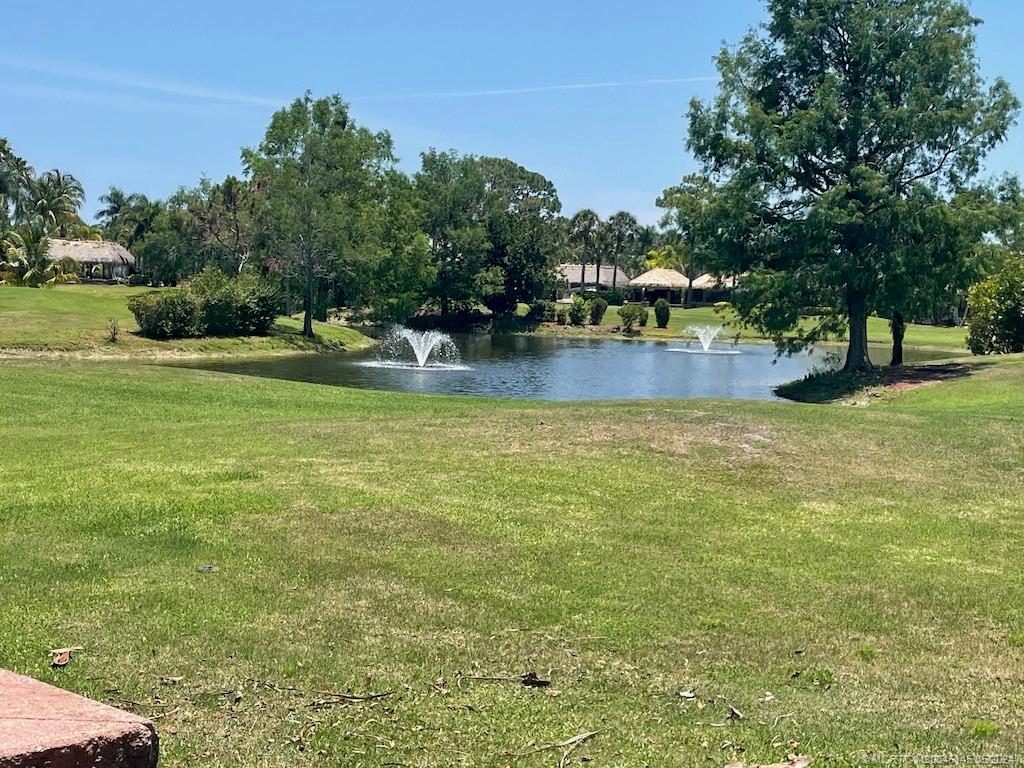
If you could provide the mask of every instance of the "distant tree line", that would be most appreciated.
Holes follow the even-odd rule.
[[[563,219],[557,190],[547,178],[510,160],[433,150],[422,153],[420,169],[409,176],[398,169],[390,135],[356,124],[339,95],[317,98],[307,94],[273,115],[260,145],[242,150],[242,174],[216,182],[205,179],[160,201],[113,186],[102,197],[94,228],[85,224],[78,215],[85,193],[73,176],[54,170],[39,176],[4,143],[0,180],[0,231],[5,232],[5,252],[35,254],[43,265],[47,237],[102,238],[122,243],[137,257],[138,280],[174,285],[212,266],[228,275],[257,274],[277,285],[285,312],[305,311],[304,333],[312,334],[312,319],[324,319],[330,306],[344,307],[371,320],[405,322],[419,311],[434,312],[442,323],[466,322],[482,307],[497,316],[515,313],[519,304],[549,297],[559,289],[558,262],[571,259],[619,265],[630,270],[644,263],[641,255],[654,241],[654,229],[640,227],[629,213],[618,213],[604,223],[593,211]]]

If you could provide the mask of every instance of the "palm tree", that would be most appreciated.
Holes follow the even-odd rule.
[[[121,225],[122,230],[119,236],[119,240],[125,247],[130,249],[147,235],[153,227],[157,218],[164,209],[164,204],[158,200],[151,200],[141,193],[136,193],[129,196],[127,210],[123,213]]]
[[[61,237],[65,237],[68,226],[78,220],[78,211],[84,199],[84,187],[72,174],[65,174],[56,169],[45,172],[34,182],[32,192],[32,211],[50,228],[57,227]]]
[[[612,290],[616,290],[619,261],[620,255],[628,249],[631,250],[636,241],[639,226],[637,221],[633,215],[625,211],[621,211],[612,215],[608,221],[609,244],[612,250],[614,266],[612,284]]]
[[[120,188],[112,185],[108,192],[98,198],[105,206],[95,214],[96,222],[103,228],[109,239],[114,240],[118,239],[117,227],[123,214],[127,211],[131,204],[129,195]]]
[[[5,226],[13,213],[14,220],[20,220],[26,211],[34,175],[34,171],[25,160],[15,154],[6,139],[0,138],[0,224]]]
[[[78,276],[78,264],[69,258],[51,260],[48,253],[49,241],[45,225],[40,220],[7,231],[0,243],[0,249],[3,253],[3,259],[0,263],[0,273],[8,275],[14,282],[34,287],[44,285],[51,287],[56,284],[76,281]]]
[[[601,225],[601,220],[598,214],[590,209],[582,209],[573,215],[569,223],[569,240],[578,246],[581,264],[581,270],[580,293],[583,294],[585,283],[585,268],[588,257],[595,249]]]

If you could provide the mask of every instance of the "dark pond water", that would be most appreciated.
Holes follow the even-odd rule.
[[[803,376],[810,368],[826,366],[824,353],[777,358],[772,345],[716,344],[711,349],[732,354],[702,354],[697,343],[687,347],[685,341],[669,342],[569,339],[539,336],[499,336],[477,335],[454,337],[463,359],[460,367],[397,368],[378,364],[376,354],[301,355],[258,360],[198,364],[204,369],[341,386],[423,393],[458,394],[557,400],[693,397],[772,399],[772,387]]]

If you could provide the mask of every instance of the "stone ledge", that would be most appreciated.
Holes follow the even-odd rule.
[[[156,768],[158,757],[158,738],[152,722],[140,717],[21,675],[0,669],[0,768],[152,768]]]

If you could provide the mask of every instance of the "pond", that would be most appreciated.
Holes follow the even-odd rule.
[[[202,362],[194,367],[242,374],[351,387],[422,393],[474,395],[553,400],[704,397],[755,399],[774,399],[772,389],[778,384],[799,378],[815,367],[825,367],[826,361],[822,352],[777,358],[772,345],[717,343],[711,348],[725,354],[703,354],[699,344],[683,341],[661,342],[608,339],[572,339],[531,335],[455,335],[462,364],[437,367],[394,367],[377,363],[377,352],[290,356],[246,361]]]

